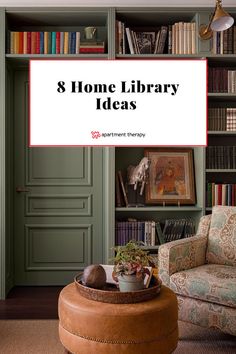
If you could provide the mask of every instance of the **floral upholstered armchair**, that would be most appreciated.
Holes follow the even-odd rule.
[[[179,320],[187,321],[205,327],[215,327],[226,333],[236,335],[236,207],[218,206],[213,208],[212,215],[203,216],[200,221],[196,236],[167,243],[159,247],[159,274],[164,284],[171,288],[177,295],[179,307]]]

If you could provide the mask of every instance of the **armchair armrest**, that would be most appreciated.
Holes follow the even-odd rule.
[[[208,236],[209,226],[210,228],[211,215],[201,217],[199,225],[198,230],[196,235],[192,237],[170,242],[162,245],[159,247],[158,256],[158,263],[159,275],[165,285],[169,285],[171,275],[182,270],[185,270],[205,264],[206,256],[206,252]]]

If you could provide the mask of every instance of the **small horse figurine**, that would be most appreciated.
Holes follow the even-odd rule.
[[[150,166],[150,160],[146,157],[144,157],[137,166],[130,165],[127,170],[128,174],[128,184],[133,185],[134,185],[134,190],[138,189],[137,188],[138,183],[141,183],[140,194],[141,195],[143,194],[144,188],[147,178],[148,174],[148,170]]]

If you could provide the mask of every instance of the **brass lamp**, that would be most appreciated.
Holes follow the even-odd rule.
[[[212,31],[222,31],[226,30],[232,26],[234,22],[234,21],[233,17],[228,14],[222,7],[222,0],[216,0],[216,4],[214,12],[211,17],[210,21],[208,25],[203,25],[200,27],[199,34],[201,38],[202,39],[206,40],[211,38],[212,36]]]

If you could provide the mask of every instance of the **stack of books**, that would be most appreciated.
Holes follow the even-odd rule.
[[[217,67],[209,67],[208,72],[208,90],[209,92],[222,93],[236,93],[236,70],[232,70],[227,68]]]
[[[209,169],[236,169],[236,146],[210,146],[206,147],[206,168]]]
[[[236,131],[236,108],[226,108],[219,107],[215,108],[209,108],[208,113],[208,130],[217,131]]]
[[[207,185],[206,202],[206,206],[208,207],[212,207],[216,205],[231,206],[236,206],[236,183],[227,183],[229,184],[220,183],[208,182]]]
[[[196,54],[196,23],[194,22],[179,22],[172,25],[172,26],[171,32],[170,30],[171,36],[171,43],[172,41],[170,54]]]
[[[236,131],[236,108],[227,108],[227,112],[226,125],[226,131]]]
[[[185,218],[181,219],[166,219],[164,223],[163,232],[163,234],[165,242],[168,242],[176,240],[183,238],[190,237],[195,235],[195,226],[194,221],[190,218]]]
[[[119,54],[161,54],[165,53],[174,54],[196,54],[196,22],[179,22],[172,25],[156,27],[136,28],[126,26],[124,22],[116,20],[116,52]]]
[[[213,36],[211,42],[211,50],[213,54],[236,54],[236,26],[232,26],[227,30],[219,32],[213,31]]]
[[[139,241],[143,242],[146,246],[154,246],[159,243],[156,234],[156,222],[154,221],[139,221],[135,220],[133,221],[117,221],[116,224],[116,228],[115,237],[116,245],[124,245],[131,240]]]
[[[89,54],[94,53],[98,54],[104,53],[104,42],[100,41],[92,41],[82,42],[81,39],[80,32],[36,32],[26,32],[8,31],[7,42],[7,53],[12,54],[77,54],[84,53]]]
[[[116,221],[115,239],[116,245],[124,245],[131,240],[139,241],[143,242],[147,246],[154,246],[182,238],[190,237],[195,234],[195,226],[194,221],[190,218],[185,218],[181,219],[167,219],[163,221],[158,222],[152,221],[140,221],[136,220],[130,221]]]

